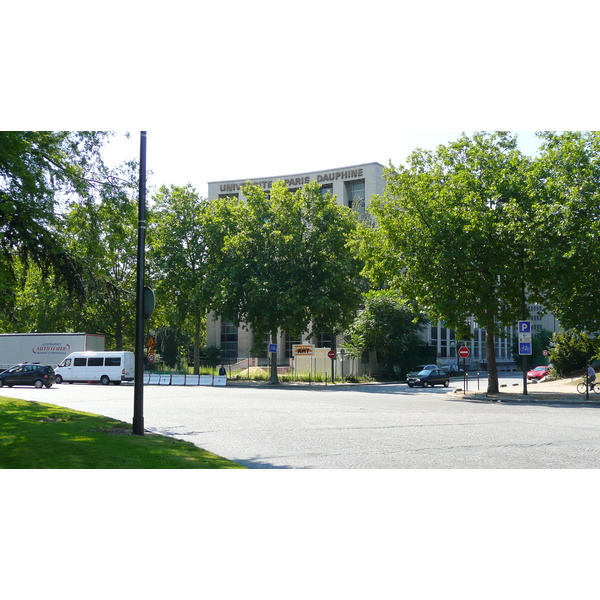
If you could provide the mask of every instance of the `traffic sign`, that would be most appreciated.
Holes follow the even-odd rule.
[[[330,350],[328,353],[328,357],[333,360],[334,359],[336,358],[336,352],[334,350]]]
[[[547,357],[549,355],[549,351],[547,350],[545,350],[542,352],[543,356]]]
[[[153,353],[149,353],[147,357],[149,363],[150,361],[151,363],[155,361],[156,355]]]
[[[466,358],[470,356],[470,351],[468,347],[464,346],[459,348],[458,353],[461,358]]]
[[[523,321],[518,321],[518,330],[519,334],[530,333],[531,333],[531,321],[529,320],[521,320]]]
[[[519,338],[519,342],[531,342],[532,340],[532,334],[530,333],[520,333],[518,337]]]
[[[532,343],[530,342],[520,342],[519,345],[519,355],[532,355]]]
[[[269,346],[269,353],[276,353],[277,351],[277,344],[270,343]]]

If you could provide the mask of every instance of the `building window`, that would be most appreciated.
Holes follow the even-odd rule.
[[[233,323],[221,321],[221,356],[228,358],[237,358],[238,352],[238,329]]]
[[[230,193],[228,194],[219,194],[218,197],[220,199],[228,198],[232,198],[239,199],[239,194],[237,193]]]
[[[334,336],[332,332],[323,332],[318,334],[316,342],[316,348],[333,348],[333,342]]]
[[[328,193],[332,195],[333,195],[333,184],[324,184],[322,185],[321,186],[321,195],[324,196],[328,194]]]
[[[285,334],[285,358],[291,358],[293,355],[293,345],[298,345],[302,343],[301,339],[293,339],[289,334]]]
[[[351,208],[355,207],[356,209],[364,212],[365,206],[365,179],[359,180],[349,181],[345,183],[346,199],[346,205]]]

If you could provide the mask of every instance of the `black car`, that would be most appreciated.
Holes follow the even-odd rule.
[[[38,363],[22,363],[12,367],[0,373],[0,387],[6,385],[11,388],[14,385],[33,385],[37,388],[45,387],[49,388],[53,385],[55,377],[54,371],[52,367],[48,365],[42,365]]]
[[[441,369],[426,369],[414,374],[410,374],[407,379],[408,386],[412,388],[414,386],[420,386],[425,387],[430,386],[432,387],[437,384],[443,385],[444,387],[448,387],[450,382],[448,373]]]

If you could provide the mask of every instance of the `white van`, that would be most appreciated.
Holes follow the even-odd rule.
[[[135,362],[133,352],[121,351],[89,351],[85,352],[74,352],[68,355],[55,369],[55,383],[59,384],[63,382],[69,383],[80,382],[99,382],[105,385],[112,383],[117,386],[123,381],[133,381]]]

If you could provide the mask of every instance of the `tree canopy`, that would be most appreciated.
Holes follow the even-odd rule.
[[[108,134],[101,132],[34,132],[0,131],[0,304],[5,314],[10,314],[14,302],[17,285],[15,268],[17,259],[27,265],[30,261],[39,266],[44,274],[52,274],[56,282],[65,285],[72,292],[81,291],[81,266],[73,256],[67,252],[57,232],[57,204],[71,195],[84,196],[92,185],[96,184],[104,168],[99,151]]]
[[[347,245],[357,225],[356,216],[351,210],[338,204],[330,194],[322,195],[319,184],[313,181],[294,193],[282,182],[275,182],[268,196],[259,186],[247,185],[242,189],[247,201],[230,198],[213,201],[207,214],[209,228],[221,235],[209,239],[210,269],[215,285],[215,295],[212,307],[216,313],[239,324],[244,323],[252,327],[256,347],[260,346],[269,335],[273,339],[279,329],[297,338],[305,331],[341,331],[351,318],[360,298],[360,288],[357,284],[361,265]],[[272,380],[277,381],[276,369],[272,368]]]
[[[538,200],[530,217],[535,224],[532,234],[531,251],[548,276],[540,291],[544,303],[557,317],[565,329],[586,330],[591,333],[600,333],[600,303],[598,299],[598,277],[600,273],[600,132],[545,132],[540,134],[543,141],[540,157],[534,163],[534,180],[538,189],[537,196]]]
[[[366,272],[377,284],[385,283],[398,290],[404,297],[414,299],[421,310],[434,320],[442,320],[461,335],[468,332],[468,321],[471,316],[486,330],[487,357],[490,374],[490,391],[497,391],[498,384],[495,358],[494,335],[499,333],[503,325],[515,324],[522,314],[524,284],[537,275],[531,267],[532,257],[526,250],[522,228],[527,227],[527,215],[530,204],[527,181],[529,162],[517,149],[515,137],[506,132],[476,133],[472,138],[465,136],[434,151],[417,150],[408,157],[407,166],[389,167],[385,173],[387,183],[384,196],[374,198],[370,206],[379,226],[364,231],[362,254],[367,262]],[[512,225],[518,221],[521,228]]]

